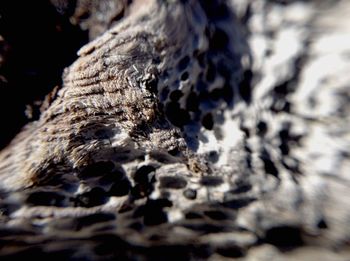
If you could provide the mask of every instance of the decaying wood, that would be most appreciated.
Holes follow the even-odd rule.
[[[39,257],[53,255],[63,258],[87,258],[93,260],[123,258],[154,259],[158,258],[195,259],[220,259],[231,257],[253,260],[264,260],[269,257],[278,260],[311,260],[316,259],[345,260],[348,256],[350,214],[349,187],[349,92],[347,71],[350,67],[345,55],[349,50],[348,45],[335,43],[340,40],[348,42],[349,21],[347,17],[339,18],[338,14],[350,8],[344,0],[331,7],[325,0],[318,9],[316,3],[300,1],[217,1],[137,0],[133,1],[101,1],[112,8],[96,7],[93,1],[80,1],[72,17],[79,17],[79,12],[91,12],[90,19],[80,25],[88,27],[92,41],[80,49],[78,59],[64,71],[62,87],[48,95],[40,119],[27,125],[0,155],[1,225],[3,246],[0,250],[0,256],[9,257],[30,253]],[[94,27],[94,22],[104,10],[109,14]],[[70,1],[52,1],[59,9]]]

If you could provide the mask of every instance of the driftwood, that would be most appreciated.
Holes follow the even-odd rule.
[[[221,259],[233,257],[251,260],[346,260],[349,256],[350,201],[348,196],[350,160],[348,68],[349,19],[344,15],[350,7],[346,0],[330,4],[326,1],[224,1],[137,0],[125,1],[77,1],[77,6],[71,14],[71,21],[88,30],[91,41],[78,51],[79,58],[63,72],[63,86],[54,88],[44,101],[40,118],[28,124],[0,154],[0,188],[1,192],[0,257],[22,257],[28,254],[40,258],[52,257],[92,259]],[[51,1],[59,12],[65,13],[70,1]],[[82,13],[90,13],[88,20],[81,21]]]

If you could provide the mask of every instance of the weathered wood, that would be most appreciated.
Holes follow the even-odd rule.
[[[318,259],[343,260],[349,256],[347,245],[349,240],[350,202],[347,193],[349,186],[349,92],[347,71],[350,64],[344,57],[349,50],[347,43],[348,17],[339,15],[350,7],[344,0],[331,7],[325,0],[319,8],[313,1],[216,1],[136,0],[115,2],[106,19],[94,29],[92,22],[88,22],[92,39],[105,30],[103,34],[80,49],[78,59],[63,73],[63,86],[49,95],[39,120],[27,125],[0,155],[1,225],[3,246],[0,256],[6,257],[23,254],[60,256],[64,258],[128,258],[221,259],[225,257],[240,257],[249,260],[264,260],[269,257],[280,260],[305,260]],[[94,18],[103,11],[89,7]],[[109,29],[115,15],[118,21]]]

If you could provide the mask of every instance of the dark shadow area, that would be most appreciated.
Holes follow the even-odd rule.
[[[39,117],[39,101],[43,99],[54,87],[61,84],[61,76],[64,68],[70,65],[77,57],[76,53],[79,48],[88,41],[88,34],[69,22],[69,18],[75,7],[75,1],[68,1],[71,5],[64,14],[59,14],[49,0],[29,1],[19,1],[5,0],[0,2],[0,35],[6,43],[7,48],[0,48],[0,56],[7,58],[0,61],[0,118],[2,123],[0,130],[0,149],[7,145],[11,140],[29,120],[25,114],[26,105],[33,105],[32,121]]]

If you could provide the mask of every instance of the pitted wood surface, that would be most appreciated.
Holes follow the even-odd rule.
[[[131,259],[221,259],[233,257],[251,260],[264,260],[271,257],[277,260],[306,260],[325,258],[332,260],[346,260],[350,218],[350,202],[347,195],[349,180],[349,88],[346,84],[350,65],[345,56],[349,49],[346,44],[335,44],[336,40],[349,41],[345,34],[349,29],[347,17],[335,20],[337,14],[349,8],[346,1],[339,1],[334,7],[323,1],[320,7],[313,1],[217,1],[138,1],[101,1],[101,6],[79,2],[72,17],[79,17],[78,12],[92,12],[85,23],[74,21],[89,28],[92,41],[80,49],[78,59],[63,72],[63,87],[56,88],[48,98],[40,118],[26,126],[0,155],[1,241],[0,255],[5,258],[30,254],[41,259],[51,255],[65,259],[83,258],[91,260],[124,258]],[[66,1],[51,1],[63,13]],[[108,14],[94,27],[94,22],[104,10]]]

